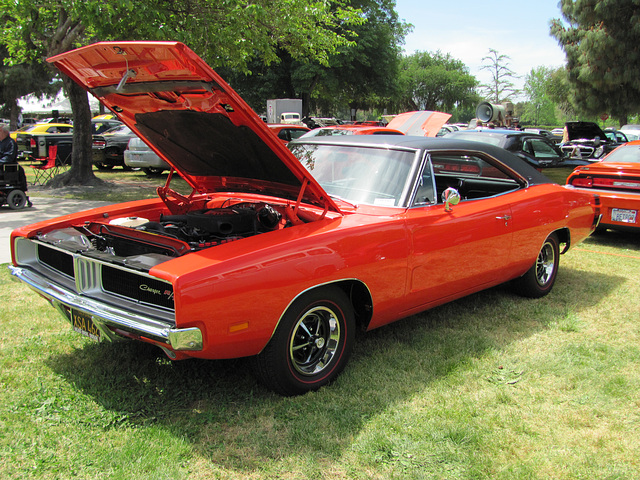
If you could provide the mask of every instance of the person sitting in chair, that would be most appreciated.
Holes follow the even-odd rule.
[[[27,191],[27,181],[25,172],[22,166],[18,164],[17,158],[18,156],[18,147],[16,141],[10,137],[10,130],[7,124],[0,124],[0,181],[4,181],[10,177],[5,176],[5,170],[6,166],[10,165],[13,172],[18,172],[18,178],[17,176],[18,185],[23,191]],[[31,203],[27,198],[28,203],[31,207]]]
[[[0,165],[13,164],[17,163],[18,150],[17,143],[10,136],[10,132],[9,127],[5,124],[0,124]]]

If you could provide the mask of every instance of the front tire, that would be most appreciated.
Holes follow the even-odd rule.
[[[293,302],[282,318],[270,342],[260,354],[255,357],[255,366],[259,380],[266,386],[277,393],[288,396],[301,394],[318,389],[334,380],[346,365],[352,349],[355,332],[355,322],[353,309],[345,293],[337,286],[328,286],[306,293]]]
[[[24,208],[27,202],[27,198],[25,193],[20,190],[13,190],[6,196],[6,201],[10,209],[14,210],[18,210]]]
[[[535,263],[526,274],[514,281],[514,290],[520,295],[531,298],[539,298],[548,294],[551,290],[555,282],[559,265],[559,241],[556,234],[552,233],[545,241],[539,253]]]

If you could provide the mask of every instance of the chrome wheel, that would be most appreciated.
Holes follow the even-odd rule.
[[[559,239],[556,233],[552,233],[547,237],[538,253],[535,263],[530,268],[523,276],[514,280],[513,283],[514,290],[521,295],[531,298],[539,298],[549,293],[554,285],[557,275],[559,264],[560,249],[559,248]]]
[[[336,315],[331,309],[324,306],[318,306],[304,313],[293,329],[289,347],[289,354],[291,363],[297,372],[303,375],[315,375],[323,371],[330,363],[336,353],[341,337],[340,325]]]
[[[355,336],[355,317],[352,304],[344,291],[337,286],[325,286],[302,294],[292,303],[284,314],[270,341],[255,359],[255,370],[258,377],[265,386],[284,395],[296,395],[317,389],[331,382],[342,371],[348,360]]]
[[[546,241],[538,255],[536,266],[536,278],[539,285],[543,287],[548,284],[555,274],[555,269],[556,259],[555,250],[552,244]]]

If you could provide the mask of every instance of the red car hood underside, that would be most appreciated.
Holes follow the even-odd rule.
[[[101,42],[52,57],[48,60],[101,101],[175,169],[197,192],[206,193],[218,191],[260,193],[301,201],[334,211],[340,210],[310,174],[231,87],[188,47],[178,42]]]

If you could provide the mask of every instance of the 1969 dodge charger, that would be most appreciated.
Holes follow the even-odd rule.
[[[513,154],[490,145],[460,140],[404,136],[317,137],[284,146],[242,99],[190,49],[178,42],[102,42],[53,57],[50,61],[101,101],[176,170],[194,190],[183,195],[170,188],[172,173],[156,199],[131,202],[69,215],[15,230],[11,235],[12,274],[48,300],[78,332],[98,341],[129,339],[156,344],[172,359],[253,357],[258,378],[268,387],[284,395],[300,394],[327,384],[346,366],[357,330],[370,330],[446,302],[508,281],[524,296],[540,297],[550,292],[558,272],[559,255],[588,236],[597,226],[599,215],[598,195],[554,184]]]

